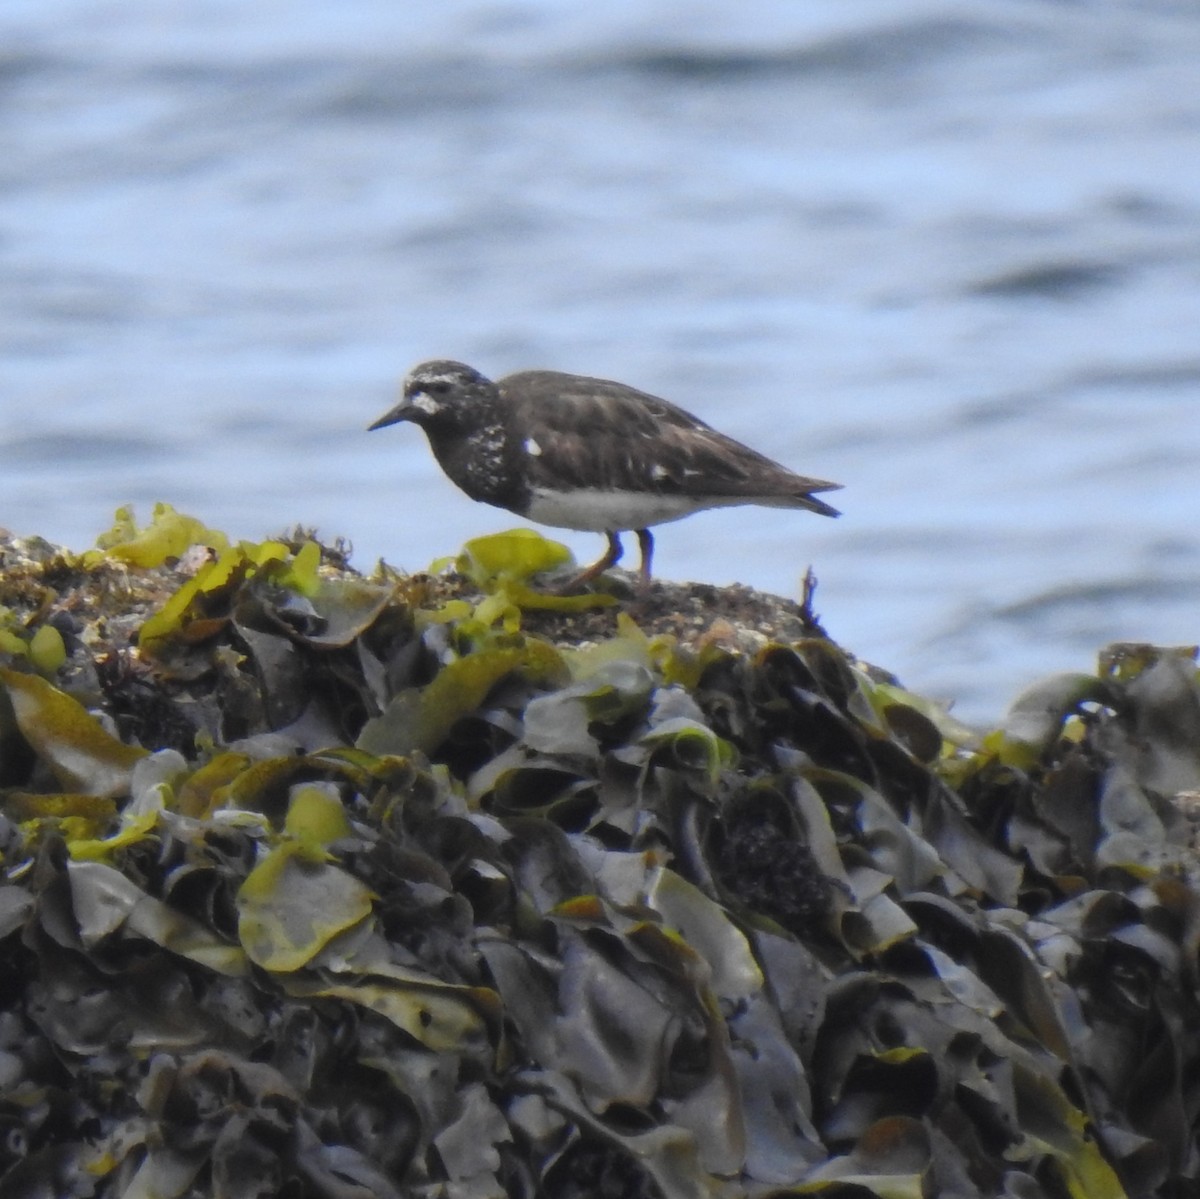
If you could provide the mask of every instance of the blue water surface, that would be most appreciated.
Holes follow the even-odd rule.
[[[832,636],[973,720],[994,720],[1023,686],[1052,670],[1087,669],[1111,639],[1190,642],[1200,638],[1200,86],[1200,7],[1188,1],[760,0],[611,0],[602,7],[541,0],[438,3],[191,0],[9,0],[0,13],[0,526],[86,547],[120,504],[166,500],[235,535],[259,539],[299,521],[350,539],[363,569],[377,557],[413,569],[515,519],[467,501],[442,478],[415,428],[365,434],[413,362],[458,356],[492,375],[539,366],[613,377],[665,396],[804,473],[843,481],[841,521],[751,508],[703,514],[659,530],[656,564],[662,577],[744,583],[792,596],[810,563],[819,575],[818,607]],[[582,560],[599,553],[597,536],[562,534]]]

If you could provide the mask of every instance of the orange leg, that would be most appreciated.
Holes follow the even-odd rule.
[[[567,583],[564,590],[568,592],[576,590],[591,582],[620,560],[623,550],[618,534],[610,531],[606,535],[608,539],[608,548],[601,558],[581,572]]]
[[[653,536],[648,528],[636,530],[641,553],[640,576],[640,589],[644,591],[648,589],[651,578],[651,566],[654,544]]]

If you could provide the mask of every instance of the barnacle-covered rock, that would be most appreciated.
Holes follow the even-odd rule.
[[[561,597],[539,590],[539,574],[566,566],[566,550],[525,529],[476,541],[430,576],[355,575],[342,551],[305,535],[237,546],[163,505],[144,529],[125,511],[95,551],[76,557],[35,540],[0,543],[0,1197],[256,1195],[718,1199],[799,1194],[1107,1199],[1191,1194],[1198,1175],[1200,690],[1193,652],[1131,645],[1106,650],[1094,675],[1051,679],[1019,699],[1001,728],[978,734],[828,640],[810,608],[746,591],[656,583],[648,595]]]

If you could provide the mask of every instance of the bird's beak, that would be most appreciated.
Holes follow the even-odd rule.
[[[403,397],[399,403],[368,427],[369,431],[404,421],[412,421],[417,424],[423,426],[429,421],[436,419],[442,411],[442,406],[434,397],[416,387],[406,387]]]
[[[407,398],[406,398],[368,426],[368,431],[373,431],[411,418],[413,409]]]

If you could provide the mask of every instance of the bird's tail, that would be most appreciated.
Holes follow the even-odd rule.
[[[841,515],[840,511],[818,499],[811,493],[841,489],[841,484],[818,479],[804,478],[802,482],[802,487],[794,497],[793,502],[797,505],[819,514],[832,517],[837,517]]]
[[[796,497],[797,504],[813,512],[830,517],[837,517],[841,515],[839,510],[811,495],[806,494]]]

